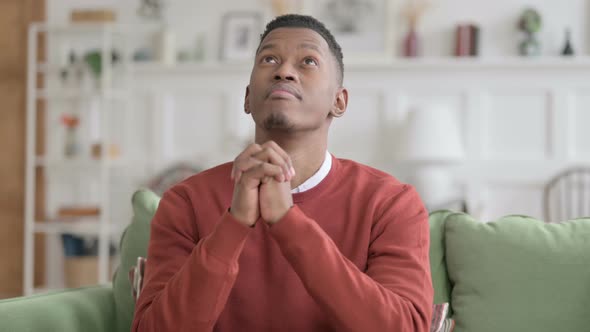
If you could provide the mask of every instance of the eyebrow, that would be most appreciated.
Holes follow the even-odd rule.
[[[257,54],[267,49],[272,49],[276,47],[276,45],[272,43],[269,43],[264,45],[258,49]]]
[[[311,43],[301,43],[303,44],[299,44],[297,48],[300,49],[310,49],[315,51],[323,55],[323,53],[321,49],[316,45]],[[264,45],[258,49],[257,54],[261,53],[263,51],[268,49],[272,49],[278,47],[273,43],[269,43]]]
[[[315,51],[321,54],[323,54],[322,50],[316,45],[311,43],[303,43],[297,46],[298,49],[310,49]]]

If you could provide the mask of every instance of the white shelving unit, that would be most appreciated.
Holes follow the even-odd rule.
[[[115,172],[146,164],[146,160],[131,155],[132,148],[128,143],[129,134],[122,128],[113,128],[113,123],[120,121],[127,123],[133,121],[133,79],[131,67],[132,42],[137,35],[153,31],[154,26],[130,26],[111,24],[82,24],[62,26],[52,26],[45,24],[34,24],[29,27],[28,44],[27,126],[25,221],[24,256],[24,295],[64,287],[56,278],[46,277],[47,283],[36,290],[34,283],[35,253],[35,233],[42,233],[53,238],[53,244],[61,243],[59,237],[63,234],[97,237],[98,241],[98,283],[107,283],[110,279],[110,246],[122,231],[131,218],[129,214],[124,220],[116,220],[113,201],[118,198],[113,193]],[[59,115],[73,110],[79,116],[80,122],[89,121],[88,105],[92,105],[94,113],[94,129],[99,132],[99,140],[92,142],[100,145],[100,155],[92,157],[89,138],[75,157],[65,156],[63,152],[63,139],[60,135],[60,127],[56,125]],[[65,64],[63,51],[90,49],[100,49],[101,72],[94,84],[85,85],[64,86],[61,72]],[[59,206],[75,206],[81,202],[98,207],[99,214],[93,217],[59,218],[56,213]],[[47,212],[47,220],[37,220],[36,215],[36,173],[39,168],[45,169],[45,195],[48,201],[43,203]],[[39,125],[44,126],[45,140],[44,156],[37,155],[37,131],[41,100],[43,100],[46,122]],[[36,61],[40,35],[45,36],[45,52],[47,61],[42,63]],[[119,145],[120,152],[117,158],[108,153],[113,142]],[[119,63],[115,65],[111,60],[113,50],[121,51]],[[58,195],[69,187],[80,188],[67,195]],[[124,204],[130,205],[130,194],[125,198]],[[61,267],[47,266],[46,275],[51,267],[55,271]],[[88,134],[78,127],[78,135]],[[56,256],[60,252],[51,252]],[[41,77],[45,84],[40,84]]]

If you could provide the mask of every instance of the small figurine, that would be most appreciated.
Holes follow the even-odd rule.
[[[571,31],[568,27],[568,29],[566,29],[566,38],[564,47],[561,53],[562,55],[567,56],[571,56],[575,54],[571,41]]]
[[[540,14],[536,10],[531,8],[527,8],[523,13],[520,18],[518,26],[520,30],[524,32],[526,35],[525,39],[520,43],[519,50],[520,54],[524,56],[535,56],[540,55],[541,49],[540,42],[536,38],[535,34],[539,32],[541,28],[542,24],[542,20]]]
[[[162,15],[164,4],[162,0],[142,0],[138,9],[138,15],[146,19],[151,20],[158,20],[162,19]]]

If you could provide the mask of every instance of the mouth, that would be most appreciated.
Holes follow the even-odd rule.
[[[267,93],[266,99],[294,99],[301,100],[302,98],[300,93],[293,87],[287,84],[280,83],[272,86]]]

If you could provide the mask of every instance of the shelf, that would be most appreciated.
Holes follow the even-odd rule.
[[[56,234],[69,233],[89,235],[96,234],[100,233],[100,225],[98,221],[87,220],[83,221],[57,221],[37,222],[34,224],[34,228],[35,232],[40,233]]]
[[[131,217],[131,210],[118,204],[122,195],[126,200],[131,184],[130,177],[136,178],[137,166],[146,166],[146,157],[135,153],[132,149],[121,155],[120,150],[110,148],[116,142],[118,147],[125,147],[133,143],[131,133],[119,132],[132,120],[133,102],[136,98],[132,90],[134,79],[130,74],[130,47],[138,36],[151,37],[151,32],[161,28],[161,24],[129,24],[107,23],[59,25],[37,23],[30,25],[28,36],[27,69],[27,138],[25,192],[27,222],[24,251],[25,262],[23,281],[26,294],[47,292],[59,286],[49,284],[34,288],[34,280],[36,260],[34,234],[52,234],[54,238],[66,233],[81,235],[90,235],[97,238],[102,248],[98,253],[97,282],[104,284],[110,280],[108,266],[104,266],[108,255],[103,244],[112,242],[114,236],[119,237]],[[51,125],[64,110],[71,111],[72,107],[79,112],[92,111],[98,114],[86,114],[99,125],[102,140],[96,143],[101,144],[103,154],[95,157],[92,142],[81,142],[81,149],[75,157],[69,158],[63,154],[64,134],[63,127]],[[37,50],[70,49],[76,50],[91,49],[109,53],[115,47],[120,53],[120,62],[103,61],[102,75],[96,76],[92,70],[69,70],[67,76],[61,74],[67,58],[60,61],[49,54],[47,60],[38,62]],[[69,218],[51,216],[31,220],[37,206],[46,206],[48,210],[59,209],[56,203],[67,206],[78,200],[67,188],[73,184],[79,184],[78,191],[92,193],[96,192],[96,203],[104,214]],[[41,135],[42,140],[59,149],[43,155],[37,155],[39,140],[35,139],[36,135]],[[42,268],[48,273],[48,280],[58,280],[60,275],[54,265],[50,264]],[[43,185],[39,186],[36,171],[46,169]],[[55,246],[47,246],[50,257],[57,257],[59,248]],[[114,112],[123,112],[121,119],[109,117]],[[35,134],[35,128],[46,129]],[[90,188],[83,187],[88,180]],[[38,103],[42,100],[48,103]]]
[[[36,233],[55,234],[59,234],[70,233],[80,235],[97,235],[101,232],[100,223],[97,217],[85,217],[83,218],[76,218],[76,220],[66,221],[57,221],[35,222],[34,225],[34,230]],[[109,234],[116,234],[121,228],[121,226],[114,225],[110,225]]]
[[[59,75],[65,67],[55,64],[49,64],[45,62],[41,62],[36,64],[36,68],[37,72],[45,74]],[[116,64],[111,67],[112,74],[116,75],[121,74],[125,74],[128,69],[134,64],[130,62],[124,62],[120,64]]]
[[[521,57],[517,56],[501,57],[433,57],[409,58],[398,58],[385,61],[377,61],[369,63],[345,63],[345,72],[349,73],[369,71],[438,69],[532,69],[539,68],[570,69],[590,69],[590,56],[581,55],[570,57],[561,57],[557,56],[551,57]],[[209,62],[181,62],[175,65],[166,65],[156,62],[137,62],[130,65],[131,72],[138,74],[189,74],[213,72],[225,72],[248,73],[252,70],[253,61],[241,63],[225,63],[217,61]]]
[[[81,158],[65,159],[47,159],[43,157],[37,157],[35,160],[35,165],[38,167],[45,167],[54,168],[58,167],[63,168],[99,168],[104,166],[109,167],[122,167],[132,165],[132,161],[119,158],[117,159],[107,159],[105,163],[100,159]],[[141,161],[137,161],[138,163]]]
[[[36,23],[31,25],[31,28],[38,32],[62,33],[67,34],[94,33],[92,34],[107,32],[111,34],[118,35],[120,34],[125,35],[132,33],[144,33],[147,31],[156,31],[162,28],[162,23],[147,23],[135,24],[113,23],[107,22],[105,23],[76,23],[56,25],[52,25],[45,23]]]
[[[116,100],[124,100],[128,96],[125,92],[113,90],[109,89],[104,91],[88,91],[80,89],[61,89],[57,90],[38,89],[36,92],[36,97],[40,99],[79,99],[100,98]]]

